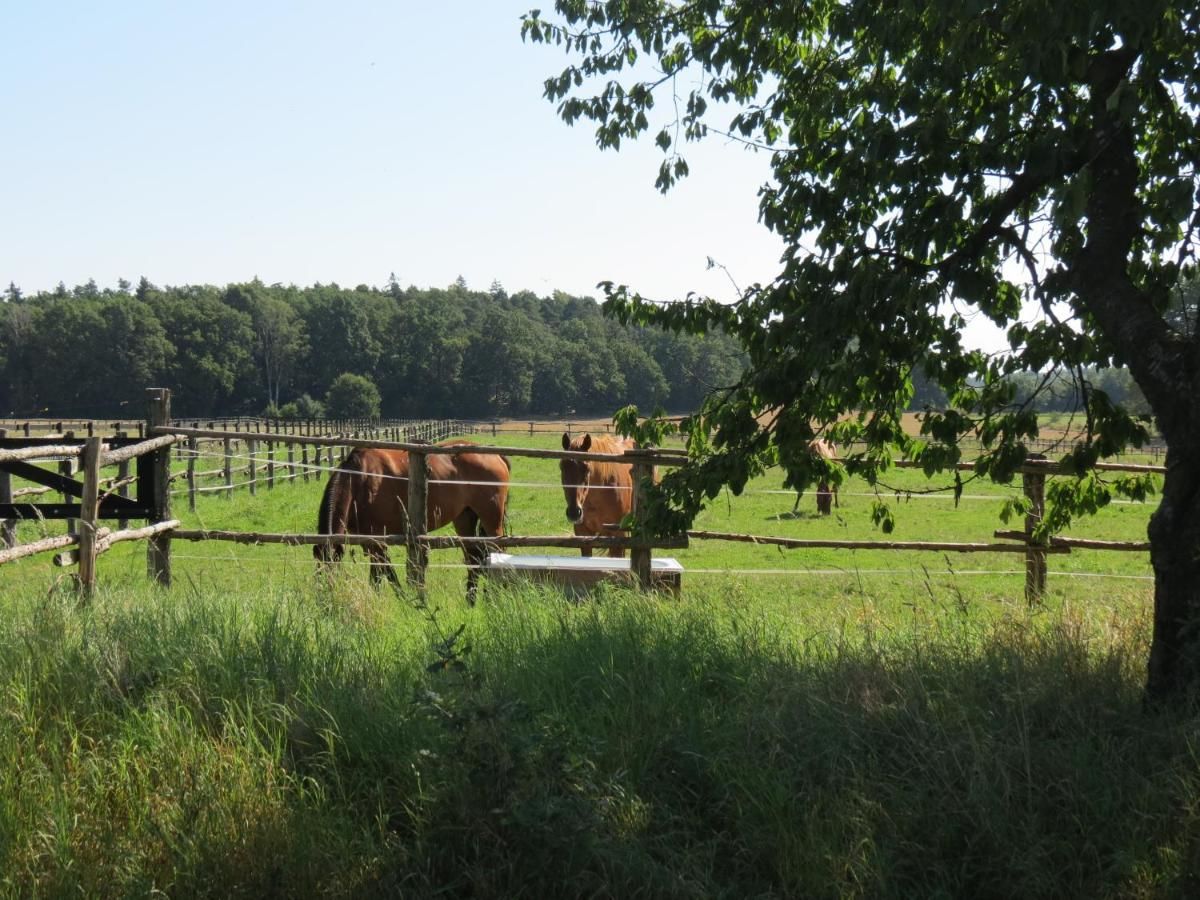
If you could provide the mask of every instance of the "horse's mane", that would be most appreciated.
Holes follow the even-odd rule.
[[[330,535],[349,533],[351,524],[348,520],[351,513],[351,505],[344,501],[345,492],[350,489],[350,477],[346,474],[350,461],[356,459],[355,452],[332,471],[323,493],[318,513],[318,533]],[[344,552],[344,546],[339,544],[329,547],[322,545],[314,545],[313,550],[315,557],[320,560],[340,560]]]
[[[591,462],[591,483],[601,484],[612,481],[629,483],[631,477],[631,464],[602,461]],[[617,454],[633,448],[633,442],[628,439],[610,435],[592,435],[591,446],[587,452]]]

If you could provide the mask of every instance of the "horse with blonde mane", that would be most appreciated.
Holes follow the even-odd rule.
[[[615,527],[633,510],[633,488],[632,465],[608,461],[589,461],[563,458],[560,462],[561,481],[567,503],[566,518],[573,524],[575,536],[624,536],[624,531]],[[568,432],[562,435],[562,448],[567,451],[620,454],[637,446],[631,439],[585,433],[573,439]],[[608,557],[619,558],[626,556],[624,548],[608,548]],[[592,548],[586,547],[580,550],[584,557],[592,556]]]
[[[823,479],[817,484],[816,499],[817,512],[821,515],[830,515],[833,505],[837,504],[837,484],[831,485],[827,480]],[[820,438],[814,438],[808,445],[809,452],[815,457],[826,460],[836,460],[836,451],[832,444]],[[804,492],[798,492],[796,498],[793,509],[793,513],[798,512],[800,500]]]

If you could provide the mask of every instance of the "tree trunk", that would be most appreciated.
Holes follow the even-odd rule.
[[[1182,695],[1190,688],[1200,684],[1200,597],[1200,447],[1190,446],[1183,450],[1171,443],[1167,453],[1167,469],[1161,503],[1150,522],[1151,559],[1155,575],[1155,598],[1153,640],[1149,661],[1146,697],[1151,704]]]

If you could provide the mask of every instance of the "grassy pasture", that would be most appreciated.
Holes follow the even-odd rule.
[[[81,610],[47,555],[0,567],[0,891],[12,896],[565,896],[632,897],[1192,896],[1200,884],[1200,720],[1188,709],[1146,714],[1139,703],[1150,629],[1144,554],[1054,555],[1045,606],[1025,609],[1021,556],[805,551],[702,542],[672,554],[686,566],[681,603],[606,588],[590,603],[571,603],[551,590],[489,587],[477,608],[465,607],[457,553],[436,551],[429,606],[369,586],[361,557],[349,562],[331,585],[316,580],[310,549],[174,542],[176,586],[164,593],[146,584],[144,546],[119,545],[99,560],[100,593]],[[741,497],[721,499],[696,527],[789,536],[875,537],[863,485],[848,484],[833,518],[817,518],[811,493],[799,507],[767,477]],[[202,494],[194,516],[178,496],[175,511],[191,527],[312,532],[321,484],[293,482],[227,497]],[[988,540],[998,500],[898,500],[896,539]],[[511,530],[518,534],[566,533],[559,488],[554,461],[515,460]],[[1070,530],[1080,536],[1139,539],[1151,509],[1120,504]],[[964,493],[998,499],[1007,488],[970,483]],[[922,475],[896,471],[894,487],[925,487]],[[1087,570],[1124,578],[1070,578],[1058,573]],[[555,446],[553,434],[523,444]]]

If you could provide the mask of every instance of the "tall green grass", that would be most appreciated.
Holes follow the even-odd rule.
[[[637,897],[1187,896],[1200,866],[1200,719],[1185,709],[1145,715],[1139,703],[1149,625],[1140,601],[1115,598],[1113,606],[996,611],[902,594],[854,593],[808,617],[753,588],[691,589],[682,603],[610,589],[581,604],[548,590],[488,587],[479,607],[466,608],[455,584],[434,593],[425,608],[386,590],[376,593],[349,575],[333,583],[228,592],[200,587],[160,592],[140,584],[108,586],[84,609],[65,591],[23,590],[5,595],[0,632],[0,885],[11,896],[322,896]]]

